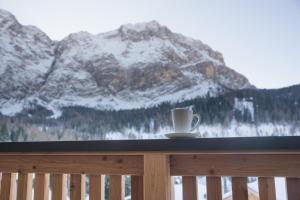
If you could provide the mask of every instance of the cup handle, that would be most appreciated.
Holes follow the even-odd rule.
[[[194,114],[193,116],[193,120],[195,118],[197,118],[197,121],[190,131],[194,131],[195,129],[199,127],[201,118],[199,114]]]

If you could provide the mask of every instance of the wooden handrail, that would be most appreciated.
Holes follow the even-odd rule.
[[[0,155],[0,171],[5,172],[21,172],[50,173],[48,172],[57,173],[86,174],[116,174],[120,175],[124,174],[133,175],[143,175],[143,157],[136,155],[122,155],[118,156],[114,155],[66,155],[62,155]]]
[[[170,155],[171,169],[171,175],[176,176],[188,175],[191,176],[195,175],[200,176],[260,176],[264,177],[273,176],[300,177],[300,154],[238,154],[208,154],[200,155],[196,154],[182,155]]]
[[[236,138],[219,138],[168,140],[164,139],[156,140],[134,140],[100,141],[36,142],[6,143],[0,143],[0,169],[1,175],[0,200],[13,200],[16,196],[17,200],[31,200],[33,195],[35,200],[44,200],[49,199],[49,190],[52,200],[65,200],[68,193],[72,200],[84,200],[88,195],[90,200],[104,200],[104,174],[110,179],[109,200],[124,200],[124,175],[131,175],[131,200],[172,200],[174,196],[172,188],[172,176],[183,176],[183,200],[196,200],[198,195],[197,186],[197,176],[207,176],[207,200],[222,200],[221,176],[232,176],[232,200],[239,200],[248,199],[247,176],[258,176],[260,200],[275,200],[275,187],[274,176],[286,177],[288,200],[298,200],[300,196],[300,160],[300,137],[289,137]],[[89,182],[89,187],[85,188],[86,178]]]
[[[42,154],[40,153],[51,154],[63,153],[74,154],[95,153],[99,154],[103,153],[106,154],[110,153],[123,154],[133,153],[156,152],[168,152],[172,153],[189,152],[197,152],[201,153],[212,152],[260,152],[274,151],[281,152],[291,151],[292,152],[300,152],[300,136],[284,136],[282,137],[243,137],[221,138],[209,138],[187,139],[161,139],[139,140],[109,140],[87,141],[62,141],[40,142],[0,142],[0,154],[7,153],[23,153]]]

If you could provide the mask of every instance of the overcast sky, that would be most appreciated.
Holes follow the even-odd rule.
[[[5,9],[13,13],[22,24],[28,24],[37,26],[45,32],[53,39],[59,40],[71,33],[84,30],[93,33],[98,33],[116,29],[122,24],[141,22],[156,20],[161,24],[168,26],[171,30],[200,40],[222,53],[228,66],[243,74],[256,86],[260,88],[277,88],[300,83],[300,0],[0,0],[0,8]]]

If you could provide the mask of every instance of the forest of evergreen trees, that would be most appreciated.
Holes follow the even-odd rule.
[[[26,140],[26,133],[24,128],[33,125],[41,127],[57,127],[61,130],[69,129],[78,132],[90,134],[104,135],[108,132],[121,132],[126,128],[133,128],[138,131],[149,133],[155,132],[161,127],[171,126],[170,110],[175,107],[183,107],[193,105],[196,113],[200,113],[202,118],[202,123],[211,125],[216,124],[221,124],[225,126],[235,120],[239,122],[255,124],[266,123],[285,123],[294,124],[294,126],[300,126],[300,84],[286,88],[274,90],[246,90],[234,91],[215,97],[210,97],[209,94],[205,97],[195,99],[175,104],[165,103],[159,105],[155,107],[129,110],[111,111],[103,111],[82,107],[73,107],[63,108],[63,113],[61,117],[57,119],[48,118],[53,114],[51,112],[41,107],[37,107],[34,109],[25,111],[13,117],[0,116],[0,141],[22,141]],[[251,117],[250,110],[245,109],[243,112],[234,108],[234,98],[243,99],[253,102],[254,112],[254,121]]]

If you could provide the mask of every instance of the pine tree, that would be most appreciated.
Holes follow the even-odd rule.
[[[7,123],[3,124],[2,125],[0,131],[0,141],[9,141],[9,131],[6,124]]]
[[[10,140],[13,142],[17,142],[19,138],[19,133],[13,129],[12,128],[10,136]]]

